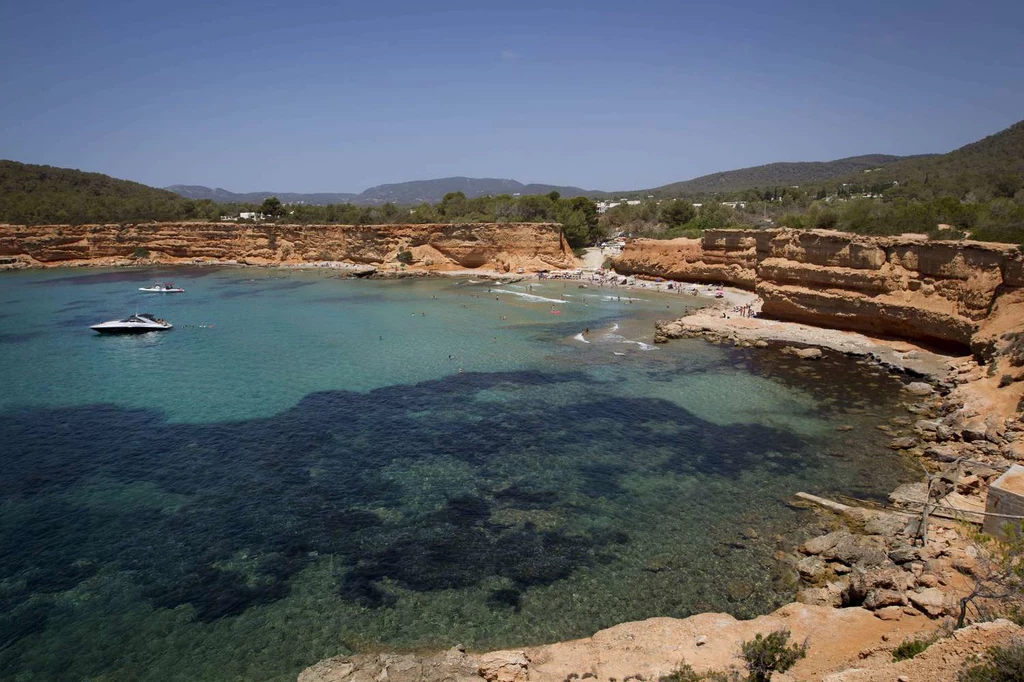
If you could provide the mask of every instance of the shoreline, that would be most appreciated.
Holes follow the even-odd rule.
[[[409,654],[361,654],[328,658],[302,672],[298,682],[343,682],[394,675],[397,669],[415,669],[422,680],[441,680],[454,674],[490,682],[561,682],[573,675],[608,680],[640,675],[657,677],[669,674],[683,659],[700,671],[736,667],[740,642],[782,626],[793,631],[795,641],[811,637],[809,656],[786,675],[775,675],[779,680],[829,680],[833,682],[882,682],[905,672],[915,675],[926,669],[934,680],[956,680],[959,666],[970,655],[1024,634],[1024,629],[1005,620],[970,625],[911,660],[893,663],[890,651],[908,637],[929,637],[940,630],[966,588],[977,562],[976,551],[956,521],[931,516],[928,547],[912,549],[895,514],[855,508],[844,540],[862,554],[880,542],[894,553],[909,553],[918,560],[894,565],[883,550],[881,565],[863,567],[856,561],[826,560],[803,545],[792,559],[805,587],[794,602],[750,621],[740,621],[725,613],[701,613],[683,619],[659,618],[623,623],[597,632],[589,638],[469,655],[460,647],[428,657]],[[684,317],[656,324],[656,344],[689,337],[777,352],[789,352],[812,361],[823,349],[859,357],[896,373],[925,379],[909,385],[908,419],[895,414],[891,420],[914,428],[893,430],[894,441],[905,440],[899,450],[933,466],[954,457],[948,451],[983,460],[1009,460],[1012,453],[979,447],[960,438],[978,412],[956,404],[972,391],[972,381],[957,381],[975,361],[971,356],[940,354],[906,340],[873,338],[860,333],[756,317],[760,302],[755,293],[721,286],[723,297]],[[637,277],[633,283],[614,286],[688,296],[691,287],[712,288],[678,281],[669,282]],[[942,443],[922,423],[930,417],[955,430]],[[861,605],[846,604],[852,589],[850,571],[858,577]],[[450,274],[503,279],[510,274],[459,271]],[[984,496],[989,478],[970,491],[976,501]],[[897,504],[911,502],[901,487],[890,496]],[[735,307],[749,306],[753,316],[734,314]],[[536,280],[537,274],[523,273],[512,277]],[[827,508],[817,512],[825,518],[835,517]]]
[[[889,651],[906,634],[933,631],[938,625],[905,597],[898,616],[890,610],[884,618],[874,611],[857,606],[835,608],[822,602],[837,597],[831,582],[806,598],[819,603],[794,602],[750,621],[738,621],[726,614],[697,614],[684,619],[659,618],[620,624],[580,640],[472,656],[459,652],[419,658],[412,655],[360,655],[328,659],[304,671],[298,678],[303,682],[357,679],[376,665],[387,671],[393,663],[417,659],[422,669],[445,657],[475,668],[482,679],[523,682],[530,679],[560,682],[572,673],[595,672],[601,679],[632,674],[667,674],[684,658],[699,669],[720,668],[734,661],[739,642],[769,628],[787,626],[797,634],[845,631],[844,636],[813,645],[807,662],[801,662],[784,680],[822,679],[821,675],[834,672],[841,665]],[[858,333],[758,318],[758,297],[752,292],[722,287],[723,297],[684,317],[656,324],[655,343],[664,343],[674,338],[699,337],[711,342],[760,348],[773,352],[793,352],[799,349],[820,348],[864,358],[897,372],[926,378],[933,387],[917,403],[933,402],[929,412],[919,417],[956,416],[957,411],[946,411],[948,398],[957,384],[969,394],[973,381],[955,381],[975,370],[969,357],[937,354],[905,341],[872,338]],[[168,267],[232,267],[349,273],[356,277],[366,267],[352,264],[305,264],[298,266],[228,262],[153,262],[116,265],[91,262],[86,265],[59,264],[53,267],[129,267],[137,269]],[[957,543],[952,525],[934,518],[934,530],[945,544],[945,577],[932,576],[945,589],[944,601],[963,588],[963,577],[953,563],[966,557],[966,545]],[[506,273],[493,270],[410,270],[381,273],[380,277],[471,277],[486,280],[538,280],[538,273]],[[604,288],[649,291],[690,299],[689,287],[712,288],[677,282],[660,282],[636,276],[632,284],[604,284]],[[926,461],[927,440],[922,439],[902,449]],[[755,317],[744,317],[732,312],[736,306],[751,306]],[[691,646],[676,641],[682,632],[691,632]],[[821,650],[826,649],[846,652],[842,660]],[[584,278],[577,281],[598,289],[598,283]],[[984,458],[992,453],[973,451],[970,456]],[[859,643],[857,651],[850,650],[851,643]],[[968,424],[960,419],[960,433]],[[999,637],[1010,631],[1003,625]],[[873,646],[874,654],[861,655]],[[957,427],[955,418],[945,423]],[[875,678],[841,677],[846,680]],[[634,655],[641,648],[645,656]]]

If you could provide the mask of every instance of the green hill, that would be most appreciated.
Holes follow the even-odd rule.
[[[975,201],[983,201],[1000,197],[1011,198],[1024,187],[1024,120],[1006,129],[946,154],[904,159],[884,166],[867,177],[863,174],[851,174],[842,181],[863,185],[870,184],[880,189],[889,187],[898,182],[898,191],[887,191],[887,195],[898,194],[907,198],[926,199],[948,196]]]
[[[688,196],[712,193],[723,193],[751,189],[813,184],[883,167],[909,157],[875,154],[847,158],[824,162],[780,162],[711,174],[655,188],[647,191],[660,197]]]
[[[129,222],[178,220],[194,218],[214,217],[217,212],[213,204],[191,201],[171,192],[101,174],[41,165],[33,165],[0,159],[0,222],[18,224]]]

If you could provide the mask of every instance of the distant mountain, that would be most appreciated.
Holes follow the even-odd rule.
[[[379,185],[365,190],[352,201],[356,203],[377,204],[389,202],[401,204],[437,203],[443,199],[444,195],[453,192],[462,192],[469,198],[491,195],[512,194],[528,195],[545,194],[557,190],[564,198],[586,195],[587,191],[577,187],[540,184],[525,184],[509,179],[450,177],[438,179]]]
[[[658,196],[682,196],[718,192],[727,192],[759,188],[812,184],[843,177],[856,173],[883,167],[907,158],[916,158],[877,154],[852,157],[824,162],[780,162],[701,176],[690,180],[668,184],[647,191]]]
[[[219,203],[261,203],[268,197],[275,196],[285,203],[328,204],[350,202],[358,195],[350,193],[315,193],[263,192],[237,193],[220,188],[211,188],[203,186],[187,185],[173,185],[165,189],[190,199],[203,200],[209,199]]]
[[[197,199],[209,199],[223,203],[259,203],[269,196],[275,196],[285,203],[327,204],[348,202],[363,205],[377,205],[389,202],[406,205],[441,202],[445,194],[452,192],[462,192],[469,198],[489,195],[512,194],[528,195],[541,194],[557,191],[566,198],[593,194],[580,188],[540,184],[524,184],[514,180],[485,178],[452,177],[446,178],[379,185],[357,194],[345,193],[303,193],[269,192],[235,193],[219,188],[213,189],[204,186],[174,185],[166,189],[188,198]]]

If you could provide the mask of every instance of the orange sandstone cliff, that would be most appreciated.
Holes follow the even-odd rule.
[[[401,252],[409,251],[412,266],[432,270],[482,268],[508,272],[522,268],[526,271],[574,267],[578,264],[558,225],[537,223],[389,225],[243,225],[228,223],[183,222],[128,225],[28,226],[0,225],[0,266],[116,265],[130,263],[141,258],[148,262],[167,263],[206,261],[267,265],[338,261],[369,265],[393,264]]]
[[[990,352],[997,340],[996,336],[1024,324],[1024,254],[1016,246],[966,241],[931,241],[919,236],[873,237],[823,230],[800,231],[782,228],[769,230],[709,230],[702,239],[633,240],[613,265],[619,273],[655,276],[694,282],[724,283],[754,291],[763,299],[762,315],[778,319],[953,346],[969,346],[980,356]]]

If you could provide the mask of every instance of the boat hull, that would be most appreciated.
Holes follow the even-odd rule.
[[[167,331],[171,329],[171,326],[165,327],[159,327],[147,328],[141,327],[125,328],[103,327],[94,326],[90,328],[101,334],[108,334],[112,335],[117,334],[123,335],[142,334],[146,333]]]

